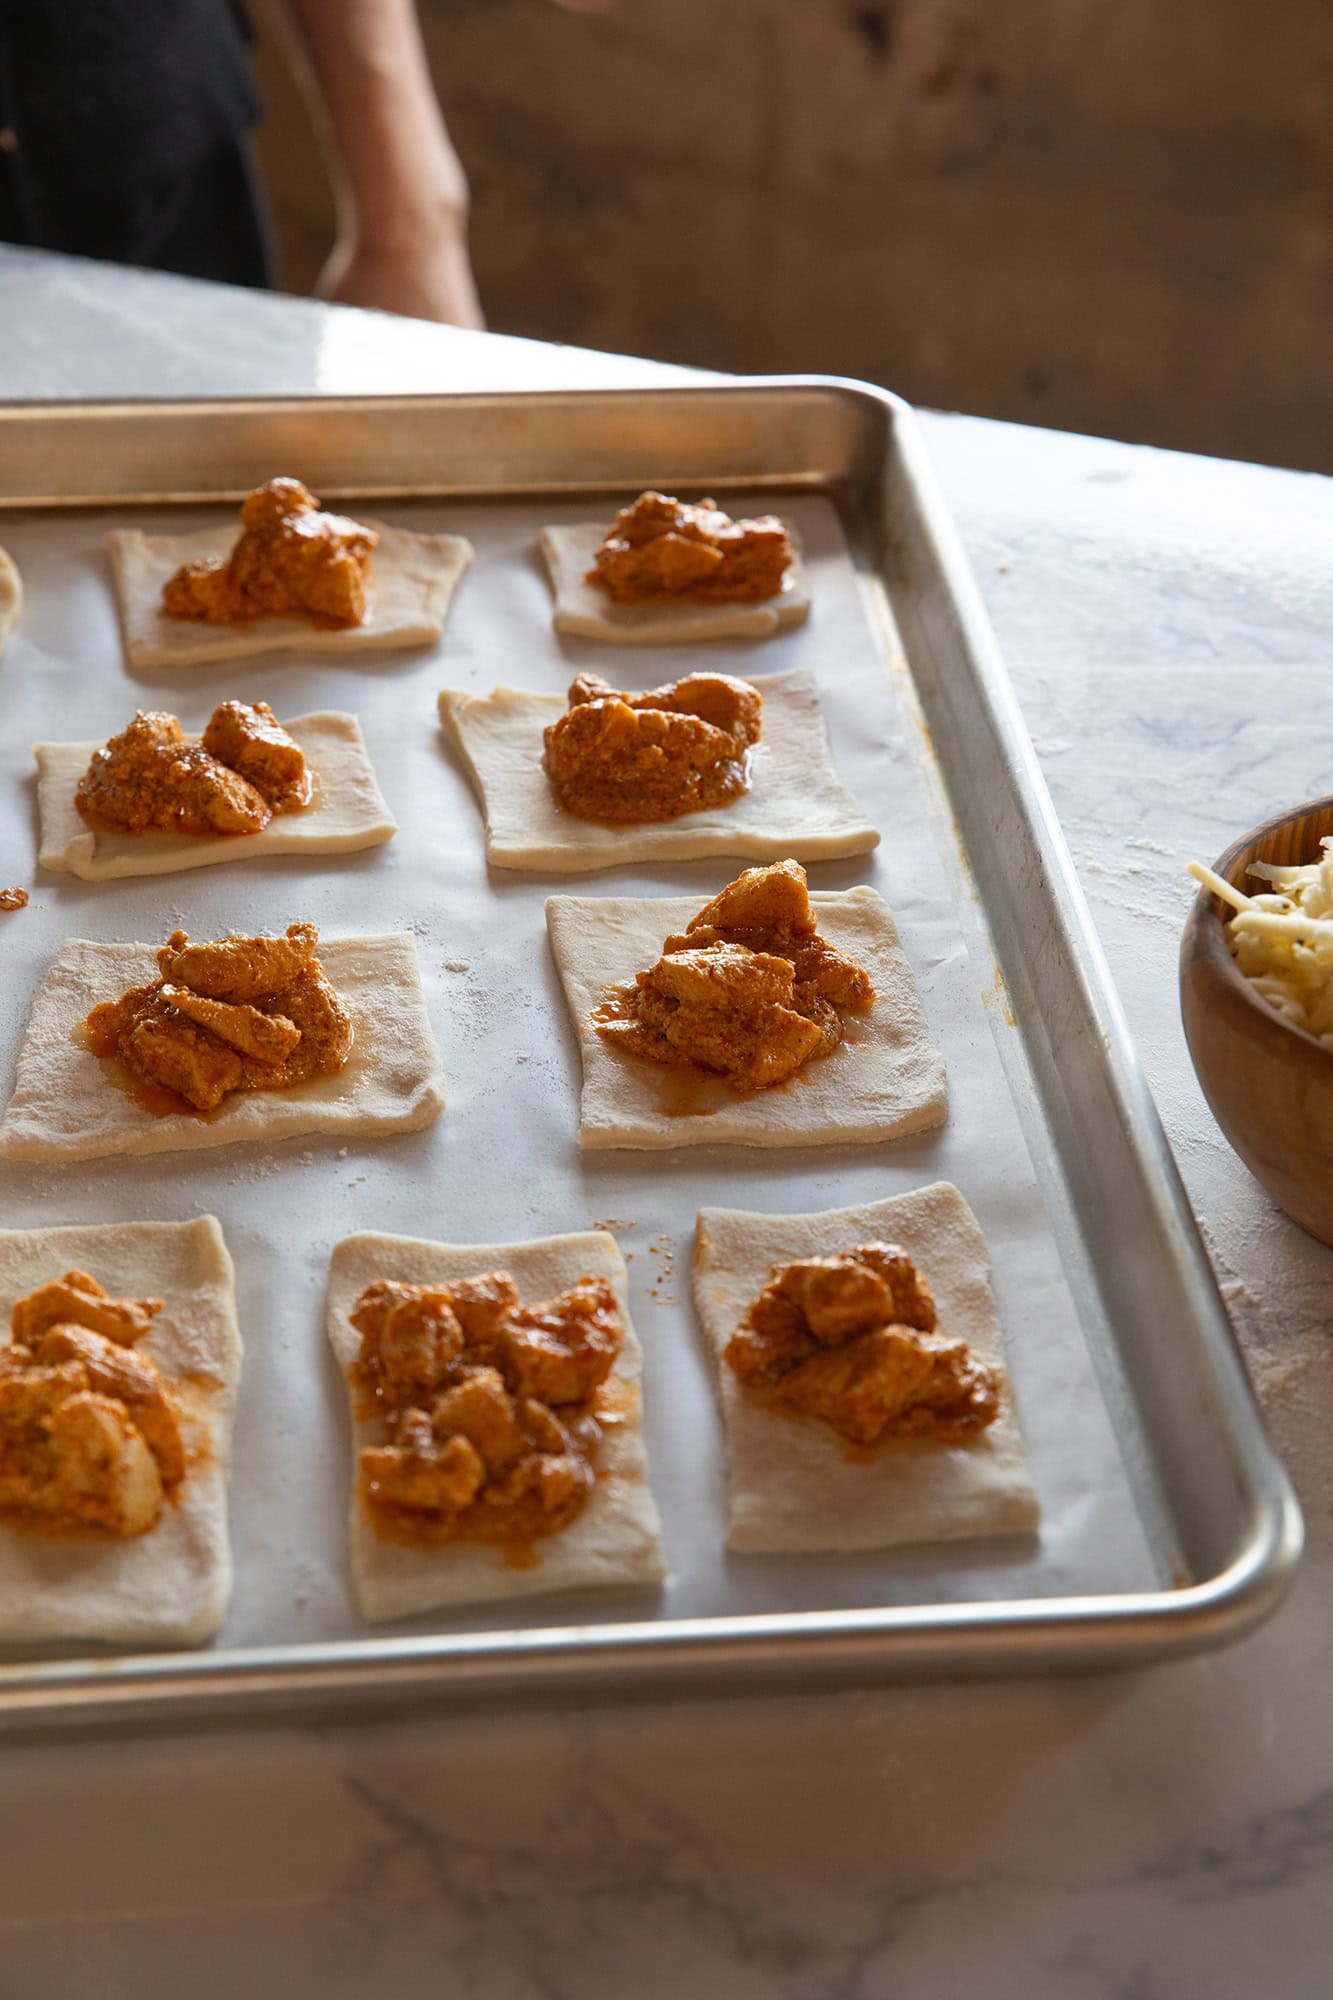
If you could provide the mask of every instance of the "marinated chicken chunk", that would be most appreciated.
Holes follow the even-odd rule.
[[[519,1421],[517,1404],[498,1369],[488,1366],[471,1368],[455,1385],[446,1389],[431,1406],[432,1431],[442,1443],[456,1435],[466,1438],[477,1452],[489,1478],[509,1472],[525,1454],[527,1439]]]
[[[517,1392],[553,1407],[586,1403],[611,1369],[622,1339],[619,1311],[605,1281],[586,1280],[555,1299],[533,1307],[512,1309],[506,1320],[506,1360]]]
[[[179,1426],[155,1365],[146,1357],[79,1325],[54,1325],[39,1339],[35,1359],[44,1366],[77,1361],[85,1367],[91,1391],[122,1404],[155,1458],[164,1491],[170,1491],[185,1475],[185,1459]]]
[[[449,1289],[452,1306],[468,1346],[479,1358],[488,1359],[501,1340],[509,1316],[519,1305],[518,1287],[506,1271],[481,1274],[452,1284]]]
[[[203,1113],[214,1111],[228,1094],[240,1088],[245,1070],[242,1057],[207,1031],[185,1021],[162,1002],[161,1011],[153,1012],[156,996],[150,987],[142,1010],[131,1011],[117,1039],[117,1052],[131,1072]]]
[[[263,794],[275,811],[293,810],[309,803],[313,784],[301,748],[278,722],[270,707],[262,701],[251,704],[228,700],[215,710],[202,736],[202,748],[222,764],[229,767]]]
[[[62,1534],[101,1533],[127,1537],[141,1535],[153,1526],[161,1513],[162,1489],[154,1458],[121,1404],[89,1392],[85,1372],[74,1364],[54,1369],[34,1369],[25,1376],[0,1376],[0,1517],[11,1527]]]
[[[619,692],[594,675],[579,675],[569,688],[567,712],[544,730],[545,767],[558,803],[575,817],[606,824],[661,822],[691,812],[726,805],[748,787],[747,751],[762,734],[762,696],[745,682],[725,675],[695,674],[640,695]]]
[[[193,837],[250,835],[263,831],[275,814],[299,810],[311,801],[312,783],[301,749],[277,723],[267,705],[228,702],[215,711],[199,743],[188,742],[176,716],[164,711],[138,711],[124,730],[95,751],[74,795],[77,810],[91,827],[125,833],[174,832]]]
[[[357,1378],[386,1409],[393,1410],[417,1404],[442,1390],[464,1346],[464,1335],[448,1289],[381,1281],[362,1291],[350,1322],[362,1336]]]
[[[192,945],[185,932],[175,932],[158,955],[162,978],[93,1009],[85,1023],[89,1045],[98,1056],[118,1056],[132,1076],[168,1096],[149,1100],[145,1108],[166,1112],[189,1109],[208,1114],[232,1091],[285,1089],[343,1068],[354,1043],[352,1018],[314,955],[319,936],[313,924],[293,924],[284,938],[243,936]]]
[[[235,935],[225,939],[191,944],[185,931],[174,931],[157,955],[161,979],[185,986],[204,996],[232,1002],[247,1002],[272,994],[289,984],[313,959],[318,940],[317,928],[309,923],[293,923],[281,937]]]
[[[961,1443],[993,1422],[999,1410],[999,1384],[993,1372],[973,1356],[966,1342],[938,1333],[931,1290],[911,1258],[894,1246],[871,1243],[832,1257],[804,1259],[776,1268],[724,1349],[724,1358],[743,1384],[828,1425],[852,1444],[869,1447],[892,1435]]]
[[[839,1256],[798,1260],[784,1267],[777,1281],[779,1292],[797,1307],[815,1340],[825,1346],[835,1346],[853,1335],[887,1323],[900,1323],[928,1333],[936,1327],[936,1313],[929,1287],[911,1259],[902,1251],[885,1245],[869,1245]]]
[[[790,538],[781,521],[772,516],[733,520],[709,498],[694,505],[648,490],[620,513],[596,553],[586,581],[602,586],[615,603],[629,604],[666,596],[682,596],[713,602],[757,602],[778,594],[793,556]]]
[[[162,1309],[163,1299],[110,1298],[92,1275],[73,1268],[18,1301],[12,1311],[12,1329],[15,1342],[32,1347],[49,1328],[58,1324],[81,1326],[129,1348],[150,1330],[153,1319]]]
[[[625,1052],[676,1067],[696,1067],[725,1078],[739,1094],[781,1084],[825,1046],[822,1026],[792,1006],[794,974],[786,961],[729,944],[668,954],[639,976],[618,1017],[597,1019],[598,1032]]]
[[[241,507],[241,534],[229,557],[186,562],[167,582],[162,595],[167,617],[237,625],[267,616],[294,615],[326,628],[351,627],[364,621],[370,560],[379,538],[375,532],[348,518],[321,511],[317,501],[298,479],[278,477],[252,492]]]
[[[446,1520],[463,1515],[477,1497],[486,1480],[486,1467],[474,1446],[463,1436],[453,1436],[438,1446],[428,1415],[414,1410],[402,1420],[394,1446],[365,1448],[360,1455],[360,1470],[365,1489],[382,1511],[425,1520]]]
[[[823,1000],[835,1007],[861,1012],[875,999],[873,984],[862,968],[819,936],[804,869],[794,859],[746,870],[699,912],[687,926],[687,943],[698,945],[724,941],[788,958],[795,969],[797,1005]],[[683,941],[669,938],[665,947],[668,951]]]
[[[386,1538],[424,1547],[456,1539],[527,1543],[568,1526],[591,1491],[600,1436],[596,1398],[621,1346],[623,1328],[614,1294],[606,1279],[585,1278],[555,1298],[523,1307],[509,1273],[492,1271],[446,1286],[377,1281],[359,1295],[350,1318],[362,1341],[350,1378],[384,1429],[384,1441],[359,1453],[360,1488],[373,1526]]]
[[[109,1299],[95,1278],[72,1270],[16,1302],[11,1313],[12,1344],[0,1350],[0,1515],[9,1525],[47,1533],[138,1536],[156,1524],[164,1502],[186,1475],[186,1460],[179,1422],[156,1366],[129,1344],[147,1330],[162,1300]],[[107,1331],[90,1328],[88,1319],[100,1319]]]
[[[873,983],[863,969],[820,937],[808,898],[804,870],[793,860],[747,871],[696,915],[683,934],[668,936],[657,964],[638,973],[633,988],[619,989],[593,1015],[596,1031],[625,1053],[674,1067],[693,1066],[724,1078],[740,1094],[782,1084],[808,1061],[832,1051],[844,1037],[840,1008],[861,1013],[875,1000]]]
[[[241,1053],[262,1062],[274,1064],[284,1061],[301,1040],[301,1031],[282,1014],[268,1015],[252,1005],[221,1001],[193,994],[186,988],[164,981],[159,988],[161,997],[178,1013],[192,1020]]]

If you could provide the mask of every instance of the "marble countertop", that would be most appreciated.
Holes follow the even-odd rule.
[[[1145,1064],[1307,1522],[1308,1554],[1292,1597],[1268,1627],[1228,1652],[1112,1678],[823,1695],[256,1728],[135,1739],[6,1742],[0,1805],[0,1990],[18,2000],[146,1995],[467,1994],[470,2000],[880,2000],[981,1991],[1031,2000],[1323,2000],[1333,1948],[1333,1470],[1333,1255],[1284,1221],[1224,1144],[1196,1088],[1178,1023],[1175,951],[1192,887],[1182,870],[1273,809],[1332,788],[1320,729],[1333,615],[1333,481],[953,417],[928,416],[926,436],[995,625]],[[0,394],[11,397],[603,385],[662,377],[650,365],[16,252],[0,251]]]

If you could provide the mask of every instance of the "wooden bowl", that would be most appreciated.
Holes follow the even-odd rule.
[[[1197,896],[1185,927],[1180,956],[1181,1011],[1187,1043],[1202,1090],[1223,1133],[1249,1169],[1293,1220],[1324,1243],[1333,1244],[1333,1052],[1305,1030],[1286,1021],[1255,991],[1236,966],[1224,935],[1230,909],[1206,887]],[[1324,797],[1266,821],[1230,847],[1215,864],[1215,872],[1249,894],[1259,885],[1245,873],[1252,861],[1298,866],[1320,859],[1320,839],[1333,833],[1333,797]]]

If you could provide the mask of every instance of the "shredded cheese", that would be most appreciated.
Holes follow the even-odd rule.
[[[1241,974],[1280,1015],[1333,1049],[1333,851],[1333,836],[1321,840],[1322,858],[1318,863],[1284,868],[1266,863],[1252,863],[1246,873],[1273,886],[1250,897],[1198,862],[1188,864],[1189,873],[1236,911],[1225,933]]]

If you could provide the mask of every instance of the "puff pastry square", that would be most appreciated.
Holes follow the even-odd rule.
[[[483,698],[450,688],[439,695],[440,722],[463,757],[485,814],[487,860],[496,867],[579,872],[652,860],[685,860],[729,854],[757,862],[792,857],[813,861],[861,853],[876,847],[880,838],[834,770],[815,682],[809,672],[793,670],[776,675],[748,677],[763,699],[763,735],[751,753],[750,788],[730,804],[654,824],[605,826],[576,818],[558,807],[542,765],[543,729],[565,713],[565,697],[499,687]]]
[[[680,599],[624,605],[614,603],[605,590],[585,580],[596,550],[606,536],[607,524],[589,523],[544,528],[539,536],[539,547],[548,571],[554,599],[553,624],[558,633],[620,644],[654,644],[687,643],[734,638],[765,638],[807,619],[811,605],[811,591],[796,530],[785,522],[794,553],[777,597],[755,603],[707,603]]]
[[[208,1118],[183,1115],[156,1116],[140,1108],[83,1044],[78,1030],[93,1006],[157,977],[154,946],[70,940],[57,952],[38,990],[18,1054],[13,1095],[0,1123],[0,1158],[58,1163],[216,1147],[247,1140],[268,1142],[317,1133],[358,1139],[415,1130],[432,1122],[443,1106],[443,1075],[427,1012],[411,933],[321,939],[318,954],[329,979],[353,1013],[356,1040],[345,1069],[283,1091],[235,1093]]]
[[[314,800],[305,811],[275,815],[264,830],[255,835],[198,838],[168,831],[134,835],[90,829],[74,804],[76,788],[99,742],[52,742],[35,744],[40,832],[39,864],[46,869],[69,872],[87,881],[161,874],[259,856],[286,854],[314,855],[355,851],[386,842],[398,829],[380,792],[356,716],[337,712],[322,712],[299,717],[283,725],[304,752],[315,782]]]
[[[0,1640],[13,1643],[62,1638],[139,1645],[197,1644],[211,1637],[221,1625],[231,1593],[232,1567],[227,1518],[227,1482],[232,1424],[243,1348],[236,1318],[233,1265],[216,1218],[205,1214],[187,1223],[136,1222],[0,1231],[0,1342],[8,1342],[11,1309],[16,1299],[70,1268],[86,1269],[113,1295],[160,1295],[166,1304],[137,1348],[156,1364],[173,1393],[191,1463],[187,1478],[148,1534],[132,1538],[48,1538],[0,1525]]]
[[[126,656],[131,668],[179,667],[280,652],[357,653],[429,644],[439,640],[455,588],[474,557],[471,544],[458,536],[418,534],[366,519],[381,537],[372,559],[367,617],[359,626],[324,631],[295,616],[266,618],[236,627],[167,618],[161,611],[162,586],[186,561],[227,556],[241,531],[235,520],[178,536],[148,536],[137,530],[113,530],[106,537],[121,618]]]
[[[843,892],[811,891],[820,931],[832,945],[850,953],[871,975],[878,997],[867,1014],[847,1016],[847,1038],[839,1048],[810,1064],[785,1085],[739,1098],[722,1083],[702,1083],[682,1102],[678,1071],[621,1055],[596,1032],[589,1015],[611,985],[629,985],[638,971],[657,962],[666,935],[683,931],[705,898],[551,898],[545,903],[551,946],[577,1032],[583,1068],[579,1137],[582,1148],[662,1148],[728,1142],[767,1147],[872,1142],[900,1137],[942,1124],[948,1112],[944,1059],[932,1043],[892,913],[875,891],[862,887]]]
[[[328,1334],[344,1379],[359,1350],[360,1338],[348,1318],[361,1289],[377,1279],[446,1283],[493,1269],[509,1271],[525,1304],[552,1296],[586,1276],[606,1276],[615,1291],[625,1326],[624,1342],[609,1379],[624,1389],[625,1421],[605,1431],[598,1459],[599,1476],[584,1509],[565,1530],[534,1543],[535,1565],[508,1566],[499,1547],[462,1541],[442,1548],[414,1549],[380,1539],[369,1524],[353,1490],[349,1521],[350,1569],[358,1608],[367,1620],[397,1618],[443,1606],[580,1588],[646,1585],[664,1577],[657,1509],[651,1492],[640,1421],[642,1355],[629,1313],[626,1266],[613,1237],[603,1230],[500,1245],[452,1245],[375,1233],[344,1238],[333,1250],[328,1295]],[[354,1449],[376,1440],[376,1426],[357,1423],[353,1412]]]
[[[941,1332],[964,1337],[979,1358],[1003,1374],[1004,1348],[991,1291],[988,1254],[977,1220],[956,1188],[942,1181],[874,1204],[810,1214],[774,1215],[710,1208],[700,1211],[691,1283],[696,1314],[717,1373],[728,1442],[730,1485],[729,1548],[756,1552],[845,1551],[988,1536],[1031,1534],[1040,1513],[1006,1376],[1000,1415],[968,1444],[941,1444],[918,1439],[889,1440],[868,1460],[852,1457],[833,1430],[804,1414],[775,1415],[752,1400],[721,1356],[727,1342],[775,1265],[879,1240],[899,1245],[919,1264],[935,1295]]]

